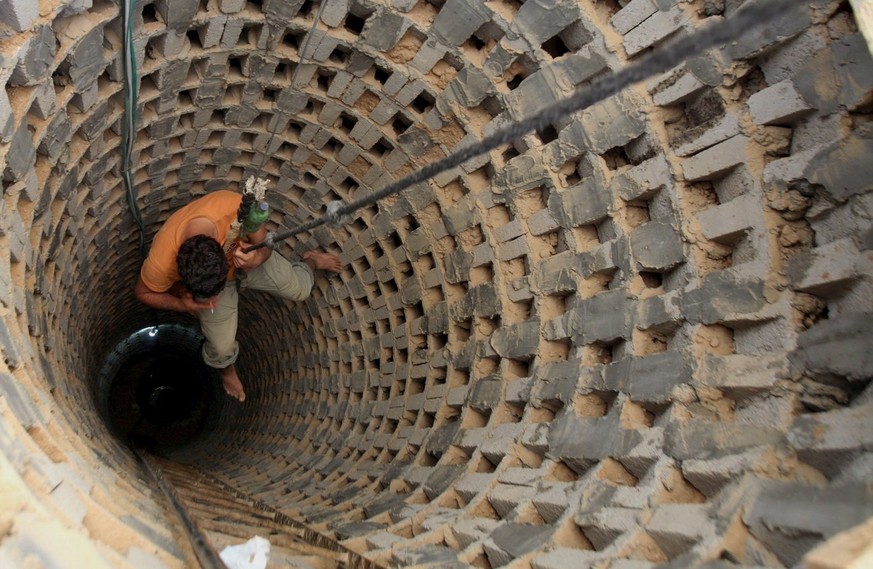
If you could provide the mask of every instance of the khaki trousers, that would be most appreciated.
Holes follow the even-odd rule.
[[[238,289],[236,281],[229,281],[219,296],[217,305],[213,311],[207,310],[198,313],[201,329],[206,339],[202,349],[203,361],[210,367],[222,369],[234,363],[239,355],[239,346],[236,340],[238,313]],[[312,270],[305,263],[289,261],[277,252],[273,252],[266,262],[259,267],[247,272],[239,285],[239,289],[250,289],[264,291],[288,300],[297,301],[307,299],[315,282]]]

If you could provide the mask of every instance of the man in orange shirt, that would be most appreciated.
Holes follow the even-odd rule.
[[[206,365],[219,369],[225,391],[242,402],[245,398],[245,392],[234,365],[240,349],[236,340],[238,292],[235,271],[245,271],[245,279],[239,287],[265,291],[290,300],[302,300],[308,297],[314,283],[314,270],[342,271],[342,263],[336,255],[317,251],[305,252],[303,262],[293,263],[266,247],[247,253],[241,249],[266,238],[266,227],[262,226],[256,233],[234,239],[228,235],[235,220],[242,195],[222,189],[194,201],[172,214],[156,235],[147,259],[143,265],[135,290],[137,298],[145,304],[157,309],[187,312],[197,316],[206,339],[202,352]]]

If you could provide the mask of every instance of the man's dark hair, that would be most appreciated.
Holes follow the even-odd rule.
[[[209,298],[219,293],[225,285],[227,277],[228,265],[222,246],[213,238],[203,235],[197,235],[188,239],[182,244],[177,255],[177,268],[182,282],[195,297],[202,298]]]

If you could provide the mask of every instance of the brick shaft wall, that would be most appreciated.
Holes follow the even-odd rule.
[[[670,561],[681,567],[717,559],[727,564],[790,567],[820,541],[873,515],[873,358],[873,192],[873,63],[846,1],[812,0],[767,27],[526,137],[361,213],[344,229],[321,228],[287,242],[283,253],[294,259],[315,246],[339,253],[347,267],[339,278],[320,278],[309,300],[293,305],[251,295],[242,306],[240,371],[250,396],[241,410],[225,403],[223,426],[205,436],[186,458],[281,510],[334,535],[365,555],[390,563],[550,569],[588,566],[643,568]],[[273,181],[271,227],[282,230],[321,213],[328,200],[356,198],[536,110],[708,21],[731,15],[743,0],[543,0],[483,2],[479,0],[329,0],[304,54],[300,51],[319,5],[281,0],[139,0],[134,33],[141,79],[134,177],[148,241],[171,212],[192,198],[261,173]],[[65,566],[180,567],[191,562],[174,522],[123,445],[112,439],[95,411],[93,378],[114,342],[155,321],[131,294],[141,259],[119,174],[123,94],[119,8],[106,0],[0,0],[0,166],[3,178],[0,226],[0,562],[43,556]]]

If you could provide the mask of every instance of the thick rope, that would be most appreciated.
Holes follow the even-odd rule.
[[[329,211],[327,215],[310,221],[271,237],[274,242],[314,229],[326,223],[337,224],[342,217],[448,170],[534,131],[552,124],[560,118],[604,100],[631,85],[672,69],[687,59],[708,49],[735,40],[751,30],[767,23],[776,16],[794,10],[802,3],[795,0],[767,0],[743,8],[730,18],[701,28],[686,36],[678,39],[662,49],[650,54],[634,64],[604,77],[566,99],[560,101],[527,118],[499,129],[476,144],[469,145],[406,176],[371,194]],[[243,249],[247,252],[268,246],[264,241]]]

